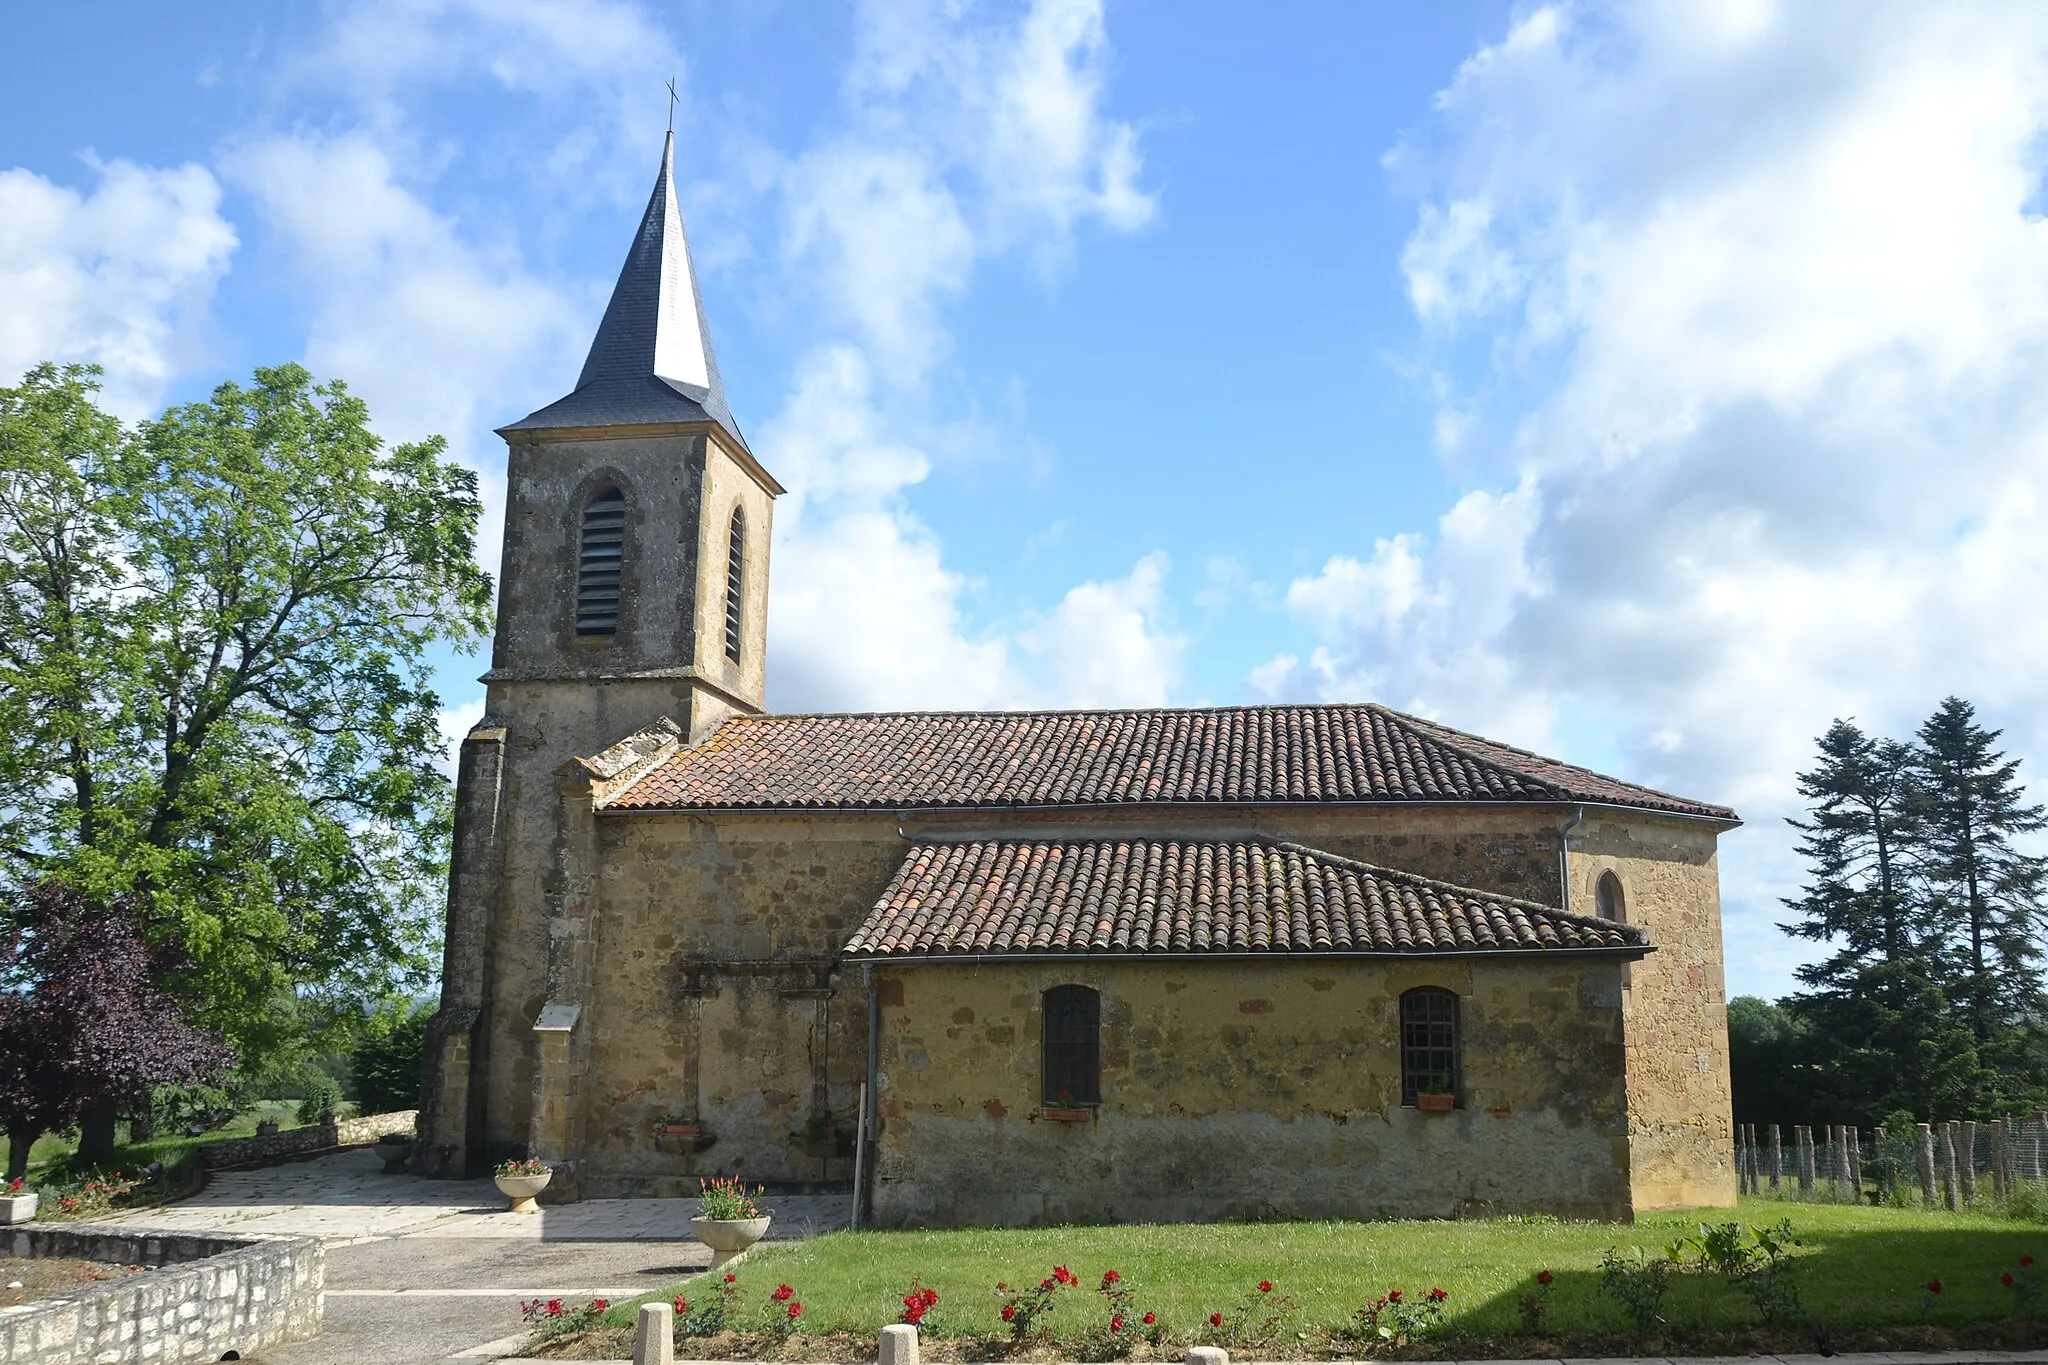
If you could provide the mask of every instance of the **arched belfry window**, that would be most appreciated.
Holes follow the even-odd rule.
[[[730,521],[725,610],[725,650],[728,657],[737,663],[741,658],[745,582],[744,577],[745,525],[743,509],[735,507]]]
[[[1043,1103],[1053,1106],[1093,1105],[1100,1102],[1100,1004],[1098,992],[1085,986],[1070,985],[1052,988],[1043,994]]]
[[[1619,878],[1612,870],[1602,873],[1596,885],[1595,898],[1596,915],[1601,919],[1619,923],[1626,922],[1626,905],[1625,894]]]
[[[1403,1105],[1415,1106],[1418,1093],[1462,1095],[1461,1041],[1458,998],[1452,991],[1426,986],[1405,992],[1400,999],[1400,1039]]]
[[[583,508],[577,582],[575,627],[578,637],[604,637],[614,635],[618,629],[624,543],[625,499],[615,486],[593,495]]]

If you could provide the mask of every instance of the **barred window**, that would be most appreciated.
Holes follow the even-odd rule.
[[[1400,1000],[1402,1104],[1413,1107],[1418,1093],[1448,1093],[1461,1096],[1462,1087],[1458,998],[1454,993],[1438,988],[1419,988],[1404,993]]]
[[[1043,1102],[1048,1105],[1093,1105],[1100,1101],[1099,1066],[1100,1009],[1098,992],[1090,988],[1070,985],[1057,987],[1043,993]]]
[[[1626,906],[1624,890],[1618,876],[1611,870],[1602,873],[1596,885],[1595,901],[1598,918],[1619,923],[1626,921]]]
[[[730,523],[725,612],[725,649],[728,657],[737,663],[741,658],[744,590],[744,549],[745,527],[743,510],[735,506]]]
[[[618,628],[626,501],[615,486],[596,494],[584,505],[577,582],[575,632],[580,637],[613,636]]]

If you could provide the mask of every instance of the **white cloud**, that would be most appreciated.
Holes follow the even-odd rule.
[[[1039,0],[1016,23],[977,27],[957,6],[875,3],[862,6],[844,127],[782,165],[777,181],[786,209],[784,268],[823,298],[830,318],[851,336],[819,347],[802,361],[783,410],[761,428],[755,447],[792,493],[777,507],[775,595],[771,618],[771,702],[810,708],[1161,702],[1179,676],[1182,643],[1163,620],[1164,555],[1145,557],[1124,580],[1077,584],[1050,610],[1002,628],[972,626],[977,585],[947,565],[936,536],[909,510],[905,494],[930,473],[931,369],[949,346],[943,310],[969,287],[979,259],[1025,247],[1054,263],[1083,221],[1129,231],[1148,220],[1153,203],[1138,187],[1135,131],[1100,111],[1107,40],[1095,0]]]
[[[1374,693],[1534,744],[1604,744],[1631,775],[1741,807],[1753,823],[1723,845],[1735,984],[1784,989],[1792,948],[1766,929],[1797,874],[1779,816],[1795,807],[1790,779],[1835,714],[1900,734],[1955,690],[2012,723],[2014,748],[2048,760],[2048,633],[2031,627],[2048,586],[2048,227],[2036,208],[2048,128],[2048,15],[2023,6],[1649,5],[1542,8],[1466,63],[1438,101],[1439,117],[1388,162],[1424,198],[1403,264],[1416,314],[1450,345],[1464,400],[1443,399],[1471,441],[1471,392],[1539,393],[1495,426],[1512,429],[1510,492],[1468,494],[1429,537],[1385,541],[1369,559],[1341,555],[1291,588],[1288,601],[1321,644],[1320,664],[1273,660],[1258,681],[1285,692]]]
[[[130,420],[153,413],[172,377],[198,357],[213,291],[237,245],[236,232],[220,213],[220,187],[204,167],[150,168],[118,160],[91,164],[99,179],[90,193],[82,194],[21,168],[0,171],[0,361],[0,382],[10,382],[40,360],[95,362],[106,369],[103,402]]]
[[[1047,267],[1063,258],[1079,225],[1096,220],[1112,230],[1133,231],[1151,219],[1155,201],[1136,184],[1142,164],[1135,128],[1102,112],[1108,48],[1100,0],[1035,0],[1014,24],[976,25],[967,7],[910,0],[870,0],[859,9],[857,47],[850,64],[845,128],[786,166],[782,184],[790,215],[783,251],[794,274],[815,281],[839,321],[852,327],[877,356],[881,376],[891,384],[917,385],[948,342],[938,312],[966,288],[976,259],[1024,247]]]
[[[1083,582],[1070,590],[1053,610],[1018,633],[1019,644],[1050,667],[1049,690],[1063,706],[1166,706],[1180,677],[1185,640],[1172,633],[1167,622],[1164,586],[1170,566],[1167,554],[1155,551],[1141,558],[1129,575],[1120,580]]]
[[[331,136],[273,136],[232,148],[224,159],[225,174],[249,195],[295,257],[313,314],[304,360],[317,375],[343,377],[368,404],[381,433],[394,440],[443,433],[459,458],[490,473],[483,562],[495,567],[502,487],[497,449],[478,450],[471,441],[495,419],[554,397],[587,339],[584,310],[527,272],[515,254],[482,248],[402,181],[387,151],[367,134]]]
[[[1052,609],[1008,631],[973,629],[969,617],[978,586],[945,565],[938,538],[908,507],[903,494],[925,478],[930,463],[922,452],[889,435],[862,351],[843,345],[810,356],[784,409],[758,433],[756,444],[792,491],[776,507],[775,587],[770,613],[770,703],[781,709],[878,709],[1163,703],[1179,676],[1182,642],[1165,621],[1164,586],[1169,566],[1164,554],[1147,555],[1121,580],[1077,584]]]

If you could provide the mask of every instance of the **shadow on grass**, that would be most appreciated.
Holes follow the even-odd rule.
[[[1443,1349],[1403,1352],[1416,1355],[1531,1356],[1783,1354],[1859,1350],[2030,1349],[2048,1345],[2048,1325],[2038,1316],[2048,1304],[2023,1302],[2001,1279],[2007,1272],[2041,1286],[2042,1266],[2022,1269],[2022,1257],[2048,1257],[2048,1229],[2015,1224],[2009,1228],[1945,1227],[1931,1214],[1923,1227],[1801,1228],[1796,1209],[1787,1211],[1800,1244],[1794,1274],[1800,1310],[1785,1326],[1769,1327],[1743,1287],[1707,1270],[1675,1274],[1661,1308],[1662,1325],[1647,1337],[1637,1332],[1630,1312],[1603,1288],[1600,1270],[1557,1269],[1541,1332],[1531,1335],[1522,1323],[1522,1296],[1537,1288],[1532,1280],[1451,1316]],[[1617,1246],[1642,1244],[1627,1233],[1649,1229],[1617,1229]]]

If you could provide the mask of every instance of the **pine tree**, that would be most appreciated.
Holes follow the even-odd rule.
[[[1981,1058],[1996,1073],[1980,1105],[1999,1108],[2036,1097],[2042,1091],[2042,951],[2036,939],[2048,882],[2048,860],[2016,851],[2012,839],[2048,828],[2043,806],[2025,804],[2017,759],[2008,759],[1994,747],[2001,733],[1978,725],[1972,704],[1951,695],[1918,731],[1911,795],[1914,854],[1932,892],[1930,906],[1940,940],[1949,995],[1964,1015]]]
[[[1798,850],[1809,862],[1812,878],[1801,897],[1784,903],[1800,916],[1785,932],[1832,946],[1831,954],[1795,973],[1808,990],[1784,1002],[1805,1028],[1805,1057],[1795,1062],[1802,1088],[1823,1106],[1869,1118],[1903,1107],[1928,1116],[1954,1112],[1983,1084],[1975,1039],[1955,1021],[1929,948],[1939,940],[1913,876],[1910,854],[1917,836],[1911,775],[1915,753],[1906,745],[1869,736],[1850,721],[1838,719],[1819,740],[1820,764],[1798,778],[1799,790],[1809,803],[1809,819],[1790,821],[1804,836]]]

